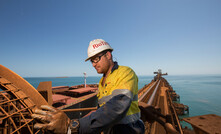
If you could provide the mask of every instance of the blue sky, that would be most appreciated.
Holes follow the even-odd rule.
[[[82,76],[83,72],[87,72],[88,76],[98,76],[90,62],[83,62],[87,57],[87,48],[90,41],[97,38],[101,38],[107,41],[114,49],[113,55],[120,65],[130,66],[139,75],[152,75],[153,72],[161,68],[163,72],[167,72],[172,75],[207,74],[221,74],[221,0],[135,0],[114,0],[110,1],[100,0],[0,0],[0,44],[1,50],[0,63],[24,77],[29,76]]]

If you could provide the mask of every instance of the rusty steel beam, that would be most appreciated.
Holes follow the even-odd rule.
[[[175,118],[174,120],[176,121],[177,125],[178,128],[181,134],[183,134],[182,128],[180,123],[179,118],[175,109],[171,98],[168,92],[169,91],[166,91],[168,96],[168,100],[170,101],[168,101],[172,109],[173,114]]]
[[[19,131],[21,129],[27,125],[30,131],[28,131],[32,134],[33,134],[32,130],[29,128],[28,124],[32,122],[34,120],[32,119],[30,120],[18,128],[12,132],[10,133],[12,134]]]
[[[30,98],[38,108],[39,107],[42,105],[45,105],[49,104],[47,102],[34,87],[25,80],[20,76],[14,72],[7,68],[2,65],[0,65],[0,76],[4,78],[5,80],[3,81],[2,79],[1,83],[4,84],[12,83],[17,87],[23,91],[26,96],[31,96],[31,98]],[[20,93],[20,97],[24,97],[21,95]],[[6,80],[8,81],[5,81]]]
[[[147,103],[149,105],[153,105],[154,100],[157,92],[159,88],[159,85],[161,81],[161,79],[160,79],[157,84],[156,89],[155,87],[154,91],[151,96]]]
[[[139,102],[143,101],[145,97],[146,99],[148,93],[149,94],[150,93],[152,88],[156,85],[157,82],[154,82],[147,90],[146,88],[146,92],[145,92],[141,95],[137,95],[140,96],[138,99]]]
[[[88,111],[97,110],[97,107],[92,107],[90,108],[83,108],[69,109],[64,109],[61,111],[66,112],[75,112],[84,111]]]
[[[53,103],[52,96],[52,82],[51,81],[48,81],[44,82],[40,82],[37,88],[37,90],[45,99],[48,103],[50,105],[54,104]]]
[[[22,98],[12,99],[7,101],[1,102],[0,105],[1,105],[11,102],[19,100],[23,100],[28,98],[29,97],[24,97]]]
[[[19,112],[23,120],[26,122],[26,120],[24,116],[20,111],[22,111],[28,108],[18,109],[17,106],[13,103],[9,103],[12,104],[10,105],[14,107],[12,108],[18,111],[16,112]],[[6,95],[2,94],[6,99],[6,100],[10,101],[10,100]],[[28,126],[27,126],[30,132],[32,131],[30,127]],[[27,98],[27,97],[26,96],[26,98]],[[18,128],[18,130],[19,130],[19,129]]]
[[[160,109],[161,112],[157,114],[158,118],[156,118],[156,120],[157,122],[152,123],[148,125],[145,123],[147,125],[146,127],[150,130],[145,133],[148,133],[153,134],[157,133],[166,134],[166,132],[164,126],[166,122],[169,123],[173,124],[173,127],[176,128],[176,126],[174,123],[170,122],[169,116],[173,116],[171,114],[171,110],[176,110],[174,109],[170,109],[168,105],[170,105],[169,104],[166,92],[171,87],[168,87],[167,80],[162,77],[158,77],[157,79],[153,78],[155,79],[151,82],[152,84],[151,88],[149,85],[148,89],[144,89],[142,88],[143,91],[138,92],[143,94],[138,98],[138,100],[147,104],[148,105],[146,106],[151,105]],[[177,118],[171,118],[177,121],[173,121],[176,122],[180,120]],[[178,130],[180,131],[178,132],[182,134],[182,130]],[[153,84],[154,83],[156,84]],[[153,86],[154,85],[156,86]]]
[[[21,77],[12,71],[1,65],[0,66],[0,89],[4,91],[0,91],[0,101],[1,99],[0,106],[0,115],[1,113],[0,120],[1,124],[0,129],[0,133],[15,133],[19,134],[23,132],[33,134],[35,131],[33,127],[33,120],[30,115],[32,114],[32,110],[36,109],[36,105],[39,106],[42,104],[47,104],[43,97],[39,94],[37,90]],[[42,132],[38,131],[36,133],[40,132],[41,133]]]
[[[220,116],[213,114],[209,114],[207,115],[203,115],[191,117],[185,118],[183,118],[183,120],[191,124],[193,128],[197,134],[220,134],[221,130],[221,116]]]

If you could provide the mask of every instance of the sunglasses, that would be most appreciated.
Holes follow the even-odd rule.
[[[101,55],[94,58],[90,60],[92,64],[93,63],[98,63],[100,60],[102,56],[106,54],[106,52]]]

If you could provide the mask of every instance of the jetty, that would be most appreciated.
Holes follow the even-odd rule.
[[[51,105],[65,112],[71,119],[80,118],[88,114],[93,110],[96,110],[97,100],[96,96],[98,88],[96,84],[89,85],[67,86],[52,87],[50,82],[41,82],[36,90],[35,88],[25,80],[14,72],[5,67],[0,64],[0,134],[39,134],[46,133],[42,130],[35,130],[33,126],[35,123],[34,119],[30,116],[36,108],[37,108],[41,105]],[[203,115],[181,119],[180,119],[179,115],[189,114],[189,107],[186,105],[181,103],[179,98],[183,97],[178,95],[168,81],[162,76],[169,75],[166,73],[162,73],[162,71],[158,70],[152,81],[139,90],[138,95],[138,100],[141,111],[141,118],[145,125],[145,134],[165,134],[169,133],[192,134],[221,134],[221,117],[213,114],[207,115]],[[186,122],[192,125],[192,129],[184,128],[182,127],[181,120]],[[169,132],[166,125],[171,124],[170,128],[174,130]]]

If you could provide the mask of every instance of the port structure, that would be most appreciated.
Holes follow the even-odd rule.
[[[0,72],[0,90],[1,88],[0,95],[0,134],[15,133],[21,134],[22,133],[31,133],[29,134],[38,133],[45,133],[42,131],[36,130],[33,128],[34,122],[30,115],[33,113],[33,110],[41,105],[47,105],[47,104],[51,105],[52,98],[44,99],[41,92],[44,92],[43,88],[52,88],[46,84],[51,82],[45,82],[40,84],[37,90],[33,87],[26,81],[15,73],[8,69],[3,66],[0,66],[1,71]],[[172,105],[172,101],[170,95],[171,87],[166,80],[161,76],[166,74],[161,74],[161,69],[156,73],[155,71],[156,76],[149,84],[140,89],[138,94],[139,102],[143,102],[156,107],[161,110],[161,117],[157,120],[161,120],[161,124],[156,122],[152,123],[145,122],[146,132],[144,133],[167,133],[162,125],[162,122],[168,122],[172,124],[181,134],[182,132],[181,128],[175,109]],[[96,108],[76,108],[74,109],[65,109],[62,111],[68,112],[85,111],[95,110]]]
[[[51,105],[52,103],[51,97],[48,97],[48,99],[43,99],[51,95],[47,94],[43,95],[40,94],[44,94],[46,88],[51,91],[52,90],[48,83],[51,82],[45,82],[39,85],[38,90],[37,90],[21,77],[15,73],[0,64],[0,134],[24,134],[42,134],[46,133],[42,130],[35,130],[34,127],[35,120],[30,116],[33,112],[33,111],[41,105]],[[190,117],[183,120],[189,123],[193,126],[195,132],[186,133],[181,126],[180,121],[178,115],[187,114],[189,109],[188,106],[175,102],[179,101],[180,96],[176,94],[172,87],[165,78],[161,77],[168,74],[167,73],[163,74],[161,70],[158,70],[158,72],[154,72],[156,75],[153,80],[138,91],[138,102],[150,106],[154,107],[156,111],[155,122],[149,122],[144,119],[145,129],[145,134],[166,134],[165,123],[170,123],[177,132],[181,134],[190,134],[194,133],[196,134],[221,133],[221,117],[216,115],[205,115],[194,117]],[[60,109],[67,113],[72,112],[87,111],[96,110],[96,107],[90,107],[86,108]],[[80,93],[82,89],[77,88],[77,93]],[[142,108],[141,111],[141,118],[146,115],[142,115]]]
[[[138,101],[141,102],[145,103],[158,109],[158,116],[155,122],[151,123],[146,121],[144,121],[145,125],[145,134],[164,134],[168,133],[163,126],[164,126],[165,123],[169,123],[181,134],[220,134],[221,132],[221,116],[215,115],[216,114],[201,115],[193,117],[187,117],[182,119],[182,121],[184,121],[192,125],[193,130],[185,128],[182,128],[180,122],[181,121],[178,116],[180,115],[189,114],[189,107],[186,105],[180,103],[180,97],[175,91],[165,78],[161,77],[164,75],[167,75],[167,73],[163,74],[161,70],[159,68],[158,72],[154,72],[156,75],[152,81],[147,85],[146,85],[141,89],[139,90],[138,95]],[[141,118],[142,120],[142,115]]]
[[[31,115],[35,109],[41,105],[48,105],[47,101],[43,98],[37,90],[25,80],[17,74],[5,67],[1,65],[0,66],[0,134],[21,134],[25,133],[30,134],[37,133],[41,132],[38,130],[34,130],[34,120],[31,116]]]
[[[181,134],[183,134],[182,128],[179,120],[178,115],[175,108],[172,100],[172,96],[171,96],[174,92],[172,88],[169,84],[166,79],[161,76],[166,75],[167,75],[167,73],[163,74],[162,73],[160,69],[159,68],[158,72],[154,72],[156,75],[152,81],[149,84],[144,86],[143,88],[139,90],[138,95],[139,100],[137,101],[146,103],[148,105],[155,107],[159,112],[160,113],[157,118],[158,121],[152,122],[154,123],[145,122],[145,133],[150,134],[148,133],[155,134],[165,134],[167,133],[163,125],[164,123],[168,123],[172,124],[175,129]]]
[[[31,101],[29,97],[24,94],[21,90],[9,81],[1,77],[0,78],[0,88],[4,90],[2,91],[0,91],[0,101],[1,99],[0,106],[0,134],[5,134],[12,133],[10,134],[16,133],[20,134],[21,133],[30,133],[32,134],[34,132],[33,125],[34,121],[33,120],[30,116],[32,113],[32,107],[33,109],[36,105],[33,103],[31,104],[32,101]]]

